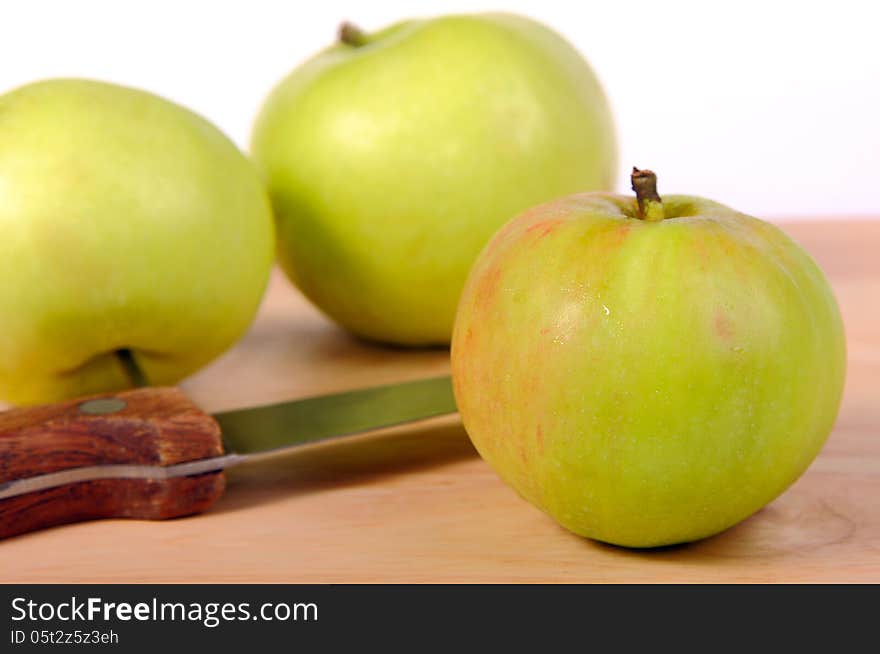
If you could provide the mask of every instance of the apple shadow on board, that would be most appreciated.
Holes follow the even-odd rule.
[[[802,492],[786,493],[744,520],[718,534],[699,540],[650,548],[630,548],[584,538],[580,539],[610,553],[637,558],[646,563],[652,560],[658,562],[685,561],[690,565],[717,566],[719,559],[731,560],[762,559],[766,561],[794,554],[802,554],[810,550],[839,545],[851,539],[856,533],[856,522],[818,495],[806,495]]]

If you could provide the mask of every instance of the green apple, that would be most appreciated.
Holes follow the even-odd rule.
[[[30,84],[0,96],[0,301],[0,399],[22,405],[123,388],[132,383],[117,354],[128,351],[152,384],[173,383],[202,366],[233,343],[249,325],[261,300],[274,254],[274,233],[270,204],[255,169],[240,151],[211,124],[183,108],[145,92],[95,81],[60,79]]]
[[[456,319],[452,348],[455,394],[465,427],[480,454],[517,493],[577,534],[622,546],[647,547],[693,541],[722,531],[765,506],[803,473],[825,442],[838,411],[845,374],[845,339],[839,310],[825,277],[810,256],[776,227],[709,200],[684,195],[657,196],[653,173],[639,170],[632,179],[639,199],[603,193],[578,194],[530,209],[501,229],[482,252],[467,282]]]
[[[531,205],[576,191],[612,189],[616,175],[616,147],[611,114],[601,87],[584,58],[556,33],[526,18],[507,14],[484,14],[406,21],[369,35],[344,25],[340,41],[293,71],[268,97],[253,130],[252,154],[265,176],[277,219],[280,260],[290,279],[325,313],[352,332],[368,339],[407,345],[449,344],[456,305],[470,266],[489,238],[509,217]]]

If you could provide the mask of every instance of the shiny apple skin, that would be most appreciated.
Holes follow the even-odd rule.
[[[0,402],[26,406],[128,388],[132,382],[116,353],[127,348],[151,385],[169,385],[189,376],[232,346],[251,324],[262,298],[274,259],[274,226],[268,197],[252,164],[219,129],[187,109],[146,91],[88,79],[47,79],[0,94]]]
[[[717,534],[758,511],[792,484],[814,460],[832,429],[841,400],[846,364],[844,328],[834,295],[817,263],[779,228],[706,199],[684,196],[664,197],[667,219],[650,224],[637,218],[635,198],[593,193],[571,196],[527,211],[501,229],[480,255],[465,286],[454,326],[452,360],[455,394],[467,432],[482,457],[520,495],[576,534],[618,545],[641,548],[687,542]]]
[[[319,309],[347,330],[369,340],[408,346],[449,345],[457,303],[470,267],[491,236],[512,216],[530,206],[581,190],[609,190],[614,187],[617,145],[611,109],[598,80],[584,57],[552,30],[524,17],[501,12],[407,21],[366,36],[366,46],[333,45],[296,69],[270,93],[254,125],[251,152],[265,179],[277,220],[279,261],[289,278]]]

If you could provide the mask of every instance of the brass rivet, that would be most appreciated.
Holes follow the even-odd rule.
[[[102,415],[116,412],[126,408],[127,404],[124,400],[117,398],[101,398],[84,402],[78,406],[80,412],[92,415]]]

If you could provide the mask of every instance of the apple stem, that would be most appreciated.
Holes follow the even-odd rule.
[[[650,222],[661,221],[665,218],[665,214],[661,199],[657,191],[657,178],[655,173],[649,170],[643,170],[633,167],[631,178],[632,189],[636,193],[638,205],[638,218]]]
[[[367,34],[362,30],[353,24],[346,21],[341,24],[338,31],[338,38],[340,42],[355,47],[360,47],[368,44]]]
[[[115,351],[115,354],[122,367],[124,372],[128,378],[132,387],[145,387],[150,385],[144,373],[134,358],[133,354],[130,349],[124,348]]]

